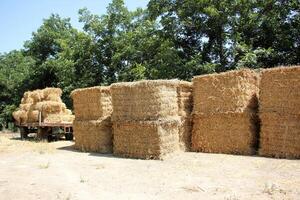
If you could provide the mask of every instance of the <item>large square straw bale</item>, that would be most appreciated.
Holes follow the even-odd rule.
[[[259,97],[260,99],[260,112],[276,112],[286,114],[300,114],[300,66],[295,67],[281,67],[263,70],[261,74],[260,93]]]
[[[240,113],[249,111],[256,110],[257,106],[257,97],[258,91],[259,77],[257,73],[251,70],[247,69],[242,69],[244,70],[226,72],[218,74],[213,74],[207,75],[197,76],[193,78],[193,94],[194,102],[193,114],[208,114],[217,113],[238,112]]]
[[[260,141],[260,145],[259,154],[263,156],[267,156],[281,158],[300,158],[300,115],[293,115],[278,113],[272,112],[274,113],[260,113],[261,124]]]
[[[237,154],[250,155],[255,153],[255,148],[257,144],[257,118],[255,114],[247,113],[221,113],[223,114],[201,115],[194,116],[193,122],[192,143],[192,150],[196,151],[212,153],[218,153]]]
[[[97,120],[79,121],[75,120],[73,124],[73,127],[75,139],[75,147],[80,150],[83,151],[91,152],[106,153],[112,153],[112,127],[111,120],[108,116],[108,118],[101,120]]]
[[[179,127],[179,146],[182,151],[190,151],[191,143],[192,124],[192,117],[181,117],[181,121]]]
[[[73,100],[73,103],[75,115],[76,120],[96,120],[102,117],[109,116],[111,115],[112,111],[112,105],[111,100],[110,87],[100,86],[95,87],[78,89],[72,91],[71,96]]]
[[[180,81],[179,84],[177,91],[178,105],[178,115],[184,117],[190,117],[192,110],[193,105],[192,90],[192,82]]]
[[[118,156],[125,157],[144,159],[163,159],[167,155],[174,152],[179,150],[179,136],[178,131],[179,119],[168,119],[170,120],[159,121],[161,120],[153,121],[142,121],[120,122],[113,122],[114,140],[114,154]]]
[[[133,120],[137,121],[144,120],[156,120],[162,118],[177,116],[179,115],[179,111],[181,110],[181,114],[185,113],[188,107],[185,102],[188,102],[189,94],[185,94],[187,89],[184,89],[184,84],[188,87],[190,86],[188,82],[184,82],[176,80],[153,80],[149,81],[143,81],[122,83],[118,83],[112,84],[111,89],[112,95],[112,99],[114,111],[112,115],[112,121],[129,121]],[[183,91],[181,95],[180,86],[181,85]],[[181,101],[179,97],[182,96]],[[181,109],[178,107],[181,106]],[[184,95],[186,96],[184,99]]]

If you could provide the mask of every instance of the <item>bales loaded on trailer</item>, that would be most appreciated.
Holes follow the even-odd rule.
[[[18,110],[13,113],[13,116],[16,122],[16,124],[20,129],[21,138],[23,139],[27,138],[29,133],[36,133],[38,139],[46,139],[50,141],[56,140],[64,136],[66,140],[73,140],[73,130],[72,125],[75,117],[72,113],[61,100],[62,91],[58,88],[44,88],[46,89],[25,92]]]
[[[58,139],[63,137],[67,140],[73,140],[73,124],[71,123],[46,123],[41,122],[37,123],[31,123],[15,124],[19,127],[20,131],[20,135],[21,139],[27,139],[29,134],[31,133],[35,133],[37,134],[37,138],[42,139],[47,139],[49,142],[58,140]]]

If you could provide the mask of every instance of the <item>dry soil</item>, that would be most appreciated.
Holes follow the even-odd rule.
[[[277,159],[251,156],[241,156],[199,153],[185,153],[177,154],[163,161],[130,159],[118,158],[111,155],[77,152],[73,148],[73,142],[61,141],[51,143],[30,141],[21,141],[18,135],[7,132],[0,132],[0,200],[21,199],[31,200],[42,199],[70,199],[74,200],[85,199],[192,199],[225,199],[229,200],[244,199],[300,199],[300,160]]]

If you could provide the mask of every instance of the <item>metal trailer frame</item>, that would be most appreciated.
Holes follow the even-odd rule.
[[[21,139],[25,139],[28,138],[28,134],[32,131],[37,131],[38,137],[40,139],[46,139],[50,142],[54,140],[57,140],[61,135],[62,134],[55,133],[54,130],[55,128],[59,128],[63,130],[63,136],[64,134],[66,140],[73,140],[73,123],[69,122],[70,123],[47,123],[42,121],[42,114],[43,113],[39,112],[39,122],[27,123],[16,123],[16,124],[20,129],[20,133]]]

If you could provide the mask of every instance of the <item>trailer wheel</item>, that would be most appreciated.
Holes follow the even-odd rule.
[[[28,137],[28,128],[26,127],[20,127],[20,134],[21,140],[27,139]]]
[[[65,133],[65,139],[71,141],[73,140],[73,133]]]
[[[52,134],[48,134],[47,139],[48,142],[57,141],[57,136]]]

